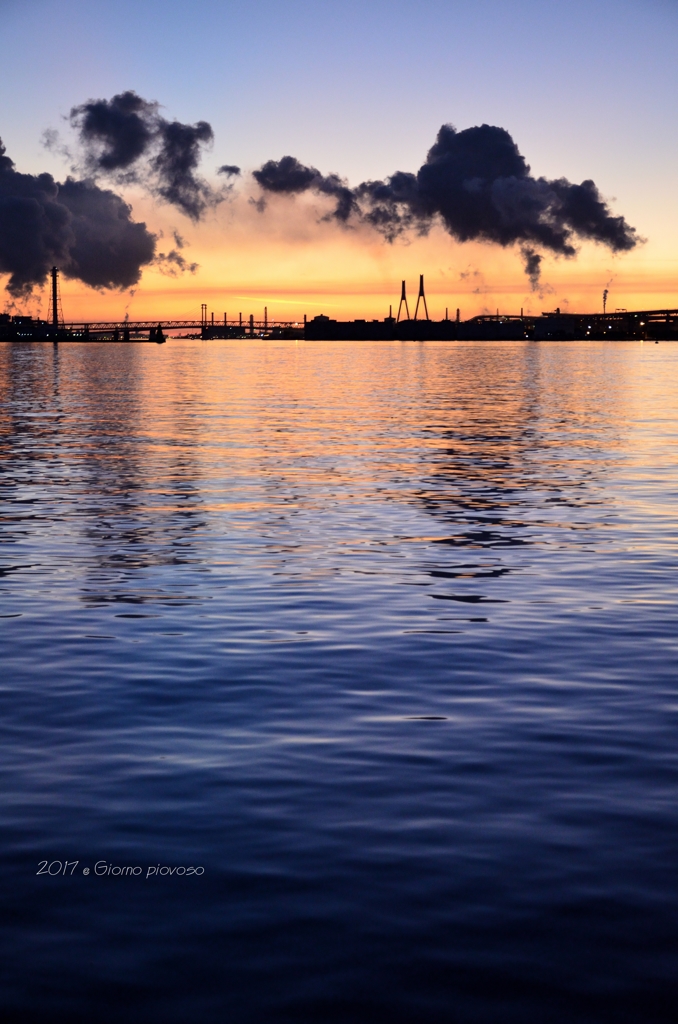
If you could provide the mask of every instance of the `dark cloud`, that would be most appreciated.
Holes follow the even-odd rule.
[[[158,253],[153,262],[158,268],[162,274],[171,277],[177,277],[187,272],[194,275],[199,268],[199,264],[187,261],[185,257],[176,249],[172,249],[166,254],[162,252]]]
[[[78,278],[90,286],[100,288],[128,288],[140,281],[141,267],[153,261],[156,244],[155,236],[148,231],[145,224],[131,220],[131,209],[119,196],[88,181],[77,181],[70,178],[59,185],[58,199],[72,215],[70,227],[73,238],[66,261],[61,266],[62,272],[68,277]]]
[[[200,159],[200,146],[213,142],[214,136],[211,126],[205,120],[193,125],[183,124],[177,121],[162,123],[159,133],[161,145],[152,165],[158,176],[157,192],[164,199],[181,210],[193,220],[198,220],[209,205],[213,205],[217,200],[217,196],[207,182],[197,176],[196,172]]]
[[[144,100],[131,90],[114,96],[111,100],[92,100],[73,108],[70,113],[71,124],[78,130],[81,142],[86,148],[86,160],[90,171],[120,171],[129,169],[149,148],[153,142],[159,126],[158,104]]]
[[[360,215],[360,211],[354,190],[350,189],[344,180],[333,174],[326,176],[322,175],[317,169],[303,165],[295,157],[285,156],[279,161],[270,160],[259,169],[253,172],[253,176],[257,182],[266,192],[293,194],[310,191],[329,196],[336,200],[336,208],[330,216],[345,224],[352,214]]]
[[[367,181],[352,189],[336,175],[324,176],[314,168],[301,165],[294,157],[286,156],[279,161],[269,161],[253,174],[263,191],[296,194],[307,191],[334,196],[338,204],[330,216],[344,223],[353,217],[374,227],[391,241],[409,229],[425,234],[436,221],[441,221],[451,236],[461,241],[481,240],[505,246],[520,245],[531,286],[538,287],[541,258],[538,248],[569,257],[575,255],[577,240],[588,239],[601,243],[615,252],[631,250],[640,239],[622,216],[613,216],[590,179],[575,185],[563,178],[553,180],[532,177],[529,167],[509,133],[502,128],[484,125],[459,132],[451,125],[444,125],[418,173],[398,172],[383,181]]]
[[[253,176],[259,185],[266,191],[290,194],[299,193],[315,187],[323,177],[317,169],[302,165],[296,158],[289,156],[284,156],[280,161],[269,160],[260,169],[253,171]]]
[[[57,183],[49,174],[34,175],[18,173],[0,141],[0,273],[9,275],[8,290],[14,296],[28,295],[34,286],[43,284],[51,267],[56,264],[67,277],[76,278],[93,287],[127,288],[139,281],[143,265],[150,264],[155,255],[156,238],[145,226],[132,220],[130,207],[115,193],[100,188],[91,181],[68,178],[64,183]]]
[[[158,104],[144,99],[131,90],[115,95],[109,100],[91,100],[70,110],[70,122],[77,132],[84,153],[85,167],[90,175],[109,175],[121,182],[138,182],[146,186],[152,193],[175,206],[194,221],[199,220],[207,208],[215,205],[224,198],[225,192],[215,190],[197,174],[202,149],[214,140],[212,127],[204,120],[192,125],[166,119],[160,115]]]
[[[239,176],[241,173],[241,168],[236,165],[230,165],[226,164],[219,167],[217,173],[227,176]]]

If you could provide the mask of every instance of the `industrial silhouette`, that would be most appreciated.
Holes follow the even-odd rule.
[[[483,314],[462,322],[459,308],[451,321],[446,307],[444,320],[436,321],[429,317],[422,273],[414,318],[410,317],[405,282],[403,279],[397,318],[392,317],[392,305],[385,319],[338,321],[322,314],[310,320],[284,321],[271,319],[265,306],[262,319],[255,319],[254,314],[230,320],[223,313],[223,321],[215,319],[214,311],[208,314],[207,302],[202,304],[200,319],[160,319],[132,321],[65,322],[59,287],[59,270],[53,266],[47,320],[20,315],[0,314],[0,341],[48,341],[151,342],[162,344],[166,339],[166,332],[199,329],[199,333],[190,335],[204,340],[270,338],[320,340],[398,340],[402,341],[507,340],[678,340],[678,309],[631,311],[620,309],[608,314],[606,310],[607,288],[604,294],[604,313],[577,314],[561,312],[560,308],[540,315],[506,314]],[[420,319],[420,308],[425,316]]]

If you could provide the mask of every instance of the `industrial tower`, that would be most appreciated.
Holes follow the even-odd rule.
[[[48,319],[54,329],[64,328],[64,319],[58,278],[60,274],[56,266],[51,269],[51,284],[50,295],[47,320]]]

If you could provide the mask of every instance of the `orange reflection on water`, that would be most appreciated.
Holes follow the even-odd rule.
[[[33,439],[35,459],[52,459],[60,450],[71,466],[88,466],[93,482],[128,491],[151,510],[157,498],[167,513],[169,495],[191,488],[203,511],[279,510],[289,514],[296,501],[339,502],[379,498],[379,488],[387,487],[391,499],[460,503],[475,510],[501,506],[502,496],[537,488],[559,493],[561,475],[565,473],[570,501],[577,487],[604,472],[611,453],[626,447],[631,458],[637,433],[646,429],[648,410],[665,420],[672,415],[674,348],[638,344],[430,343],[170,342],[165,346],[121,345],[1,346],[0,355],[1,432],[4,459],[27,434]],[[44,408],[44,415],[24,420],[12,417],[18,396],[30,397]]]

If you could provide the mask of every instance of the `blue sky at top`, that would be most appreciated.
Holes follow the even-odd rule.
[[[14,156],[34,168],[45,161],[39,146],[39,134],[79,101],[131,88],[164,104],[169,115],[185,120],[208,119],[216,131],[214,164],[227,159],[248,166],[289,151],[328,170],[332,168],[353,178],[386,174],[397,166],[415,167],[443,120],[462,128],[485,120],[510,130],[538,173],[610,176],[625,184],[649,160],[675,158],[678,6],[659,0],[625,2],[530,0],[449,1],[310,0],[195,0],[181,3],[152,0],[25,0],[0,3],[4,76],[0,132]]]

